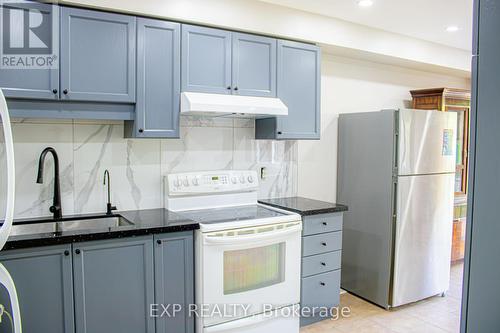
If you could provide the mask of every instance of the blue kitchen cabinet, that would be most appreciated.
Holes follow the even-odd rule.
[[[180,24],[152,19],[138,18],[137,23],[137,42],[138,46],[137,63],[137,97],[135,113],[135,121],[127,121],[125,125],[125,137],[146,137],[179,138],[180,86]]]
[[[23,330],[25,332],[38,332],[65,333],[74,331],[72,268],[71,245],[58,245],[54,246],[17,250],[1,251],[0,261],[7,269],[12,277],[16,287],[19,299]],[[3,304],[10,313],[10,304],[5,290],[0,287],[0,304]],[[0,332],[11,332],[10,323],[4,314],[3,320],[0,324]]]
[[[256,139],[320,139],[320,95],[321,91],[320,82],[321,77],[320,48],[314,45],[288,41],[279,40],[277,48],[277,96],[288,106],[288,115],[261,119],[256,119]]]
[[[59,72],[58,68],[59,56],[58,48],[55,44],[58,39],[51,39],[42,41],[46,46],[36,51],[37,53],[48,52],[52,51],[56,55],[57,59],[55,59],[56,65],[54,69],[34,69],[16,67],[11,69],[5,68],[0,68],[0,87],[7,98],[39,99],[48,100],[55,100],[59,99]],[[17,18],[13,12],[23,16],[26,4],[21,2],[18,3],[14,2],[8,3],[2,3],[4,13],[9,14],[11,30],[22,31],[26,27],[23,25],[24,20]],[[50,22],[52,13],[55,13],[58,7],[50,4],[30,2],[30,8],[36,8],[41,14],[44,21]],[[47,24],[37,28],[45,31],[36,30],[38,34],[46,36],[52,36],[52,24]],[[22,35],[20,42],[25,46],[29,43]],[[4,56],[8,58],[9,56],[4,48]]]
[[[189,308],[190,304],[194,304],[194,281],[193,232],[180,232],[178,233],[160,234],[154,236],[155,242],[155,303],[160,304],[169,305],[168,304],[181,306],[176,311],[175,316],[165,316],[156,318],[156,333],[194,333],[194,317],[189,315]]]
[[[321,316],[317,309],[321,308],[331,308],[340,305],[340,286],[342,242],[343,213],[325,213],[327,214],[308,215],[302,217],[304,228],[302,234],[302,268],[301,291],[301,306],[310,309],[316,309],[311,315],[304,315],[300,321],[302,327],[327,318]]]
[[[216,29],[189,25],[182,25],[182,91],[210,93],[231,94],[231,47],[232,43],[230,31]]]
[[[276,97],[276,39],[209,28],[187,25],[182,25],[182,91],[242,95],[249,96]]]
[[[153,333],[155,329],[155,323],[149,312],[150,305],[154,303],[154,286],[153,247],[152,236],[145,236],[123,239],[105,240],[80,243],[73,244],[73,265],[76,333],[122,333],[127,332],[134,333],[138,332]]]
[[[276,97],[276,74],[277,76],[276,61],[277,56],[276,49],[277,41],[273,38],[252,35],[239,33],[232,33],[232,80],[233,94],[250,96],[269,97]]]
[[[61,75],[61,100],[80,101],[135,103],[136,63],[136,18],[132,16],[67,7],[61,7],[60,35],[61,55],[60,67]]]

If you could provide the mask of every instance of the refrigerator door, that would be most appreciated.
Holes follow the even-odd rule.
[[[399,116],[398,173],[400,175],[409,175],[426,174],[455,172],[456,162],[456,129],[457,119],[455,113],[424,110],[399,110]]]
[[[5,154],[7,162],[7,196],[6,211],[3,223],[0,227],[0,251],[7,241],[11,231],[13,220],[15,200],[15,175],[14,152],[13,140],[9,114],[5,98],[1,89],[0,90],[0,120],[2,124],[5,148]],[[14,330],[14,333],[22,332],[19,302],[15,285],[7,269],[0,263],[0,283],[7,291],[10,297],[12,316],[12,322]]]
[[[394,307],[413,302],[441,293],[449,288],[451,252],[454,188],[454,173],[430,175],[398,177],[397,202],[397,217],[394,250],[393,284],[392,291],[392,306]]]

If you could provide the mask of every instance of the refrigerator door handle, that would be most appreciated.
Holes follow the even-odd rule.
[[[0,112],[5,140],[5,144],[7,167],[7,199],[5,217],[3,225],[0,228],[0,251],[6,243],[8,237],[9,237],[12,225],[14,212],[15,190],[15,176],[14,153],[12,132],[10,123],[10,119],[5,98],[0,88]]]
[[[1,88],[0,90],[0,115],[2,123],[4,135],[7,165],[7,197],[6,210],[4,222],[0,229],[0,250],[4,247],[10,234],[12,226],[14,213],[15,195],[15,175],[14,152],[11,124],[6,101]],[[14,333],[22,333],[20,311],[16,288],[13,280],[6,268],[0,263],[0,282],[6,289],[9,295],[11,304]]]

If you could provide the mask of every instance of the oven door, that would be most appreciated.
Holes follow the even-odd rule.
[[[201,286],[198,290],[199,294],[197,301],[210,308],[210,315],[203,318],[203,326],[205,327],[247,316],[268,311],[271,307],[275,308],[300,303],[301,234],[302,226],[301,221],[284,223],[201,234],[201,261],[198,266],[197,277]]]

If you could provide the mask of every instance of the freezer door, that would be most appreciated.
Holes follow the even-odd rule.
[[[454,186],[454,174],[440,174],[434,175],[398,177],[397,215],[393,274],[392,303],[393,307],[417,301],[446,291],[449,287],[453,214]]]
[[[399,118],[398,171],[399,175],[410,175],[440,173],[455,172],[456,160],[456,129],[457,119],[455,113],[424,110],[399,110]]]

